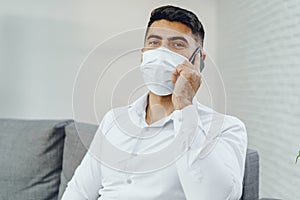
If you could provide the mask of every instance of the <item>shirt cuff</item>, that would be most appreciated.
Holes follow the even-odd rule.
[[[200,116],[198,112],[197,105],[197,101],[195,97],[192,104],[187,106],[180,110],[174,110],[173,122],[174,124],[175,136],[176,136],[184,124],[185,129],[186,128],[188,128],[192,127],[197,126],[198,129],[200,129],[205,132],[204,129]]]

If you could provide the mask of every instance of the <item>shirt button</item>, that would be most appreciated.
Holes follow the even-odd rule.
[[[132,152],[131,155],[135,157],[136,156],[138,156],[138,154],[134,152]]]
[[[132,183],[132,180],[128,178],[126,181],[129,185],[130,184]]]

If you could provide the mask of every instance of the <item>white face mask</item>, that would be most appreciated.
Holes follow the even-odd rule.
[[[182,63],[186,60],[189,60],[183,56],[172,51],[164,47],[160,47],[155,49],[146,51],[143,54],[143,60],[140,67],[144,81],[148,89],[155,94],[161,96],[172,94],[174,87],[174,83],[172,83],[172,73],[177,66]]]

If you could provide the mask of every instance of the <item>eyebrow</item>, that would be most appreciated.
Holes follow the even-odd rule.
[[[175,36],[175,37],[168,38],[169,41],[180,40],[184,41],[184,42],[188,43],[187,39],[183,37],[179,36]],[[147,37],[147,41],[148,40],[152,38],[154,38],[162,40],[163,38],[161,36],[155,35],[150,35]]]
[[[174,36],[176,37],[172,37],[168,39],[169,41],[180,40],[184,41],[184,42],[188,43],[187,39],[183,37],[179,36]]]
[[[147,37],[147,41],[148,40],[152,38],[154,38],[162,40],[162,37],[157,35],[150,35]]]

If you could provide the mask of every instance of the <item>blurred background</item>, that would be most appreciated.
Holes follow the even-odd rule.
[[[250,1],[226,0],[150,1],[133,0],[129,1],[44,1],[0,1],[0,118],[55,119],[74,118],[74,108],[79,110],[80,120],[92,123],[98,123],[104,113],[112,107],[128,104],[145,90],[138,91],[134,96],[126,88],[134,89],[135,85],[143,83],[138,71],[140,52],[127,53],[125,58],[118,60],[106,70],[107,65],[99,63],[102,60],[118,56],[121,50],[131,50],[142,46],[143,30],[146,26],[151,10],[162,5],[171,4],[183,7],[194,11],[202,22],[206,32],[204,48],[208,55],[205,68],[203,72],[204,81],[197,95],[200,102],[218,111],[239,117],[246,125],[248,133],[248,147],[258,150],[260,157],[260,195],[292,200],[300,200],[300,163],[294,164],[300,147],[300,58],[300,0],[254,0]],[[90,81],[89,76],[95,78],[105,71],[101,80]],[[90,53],[98,44],[102,45],[96,55]],[[85,61],[88,55],[92,55],[93,65]],[[86,74],[80,81],[76,81],[80,74]],[[80,91],[95,91],[86,95]],[[79,107],[74,106],[74,102],[81,102]],[[94,68],[88,74],[83,71]],[[88,105],[95,110],[85,108],[84,105]]]

